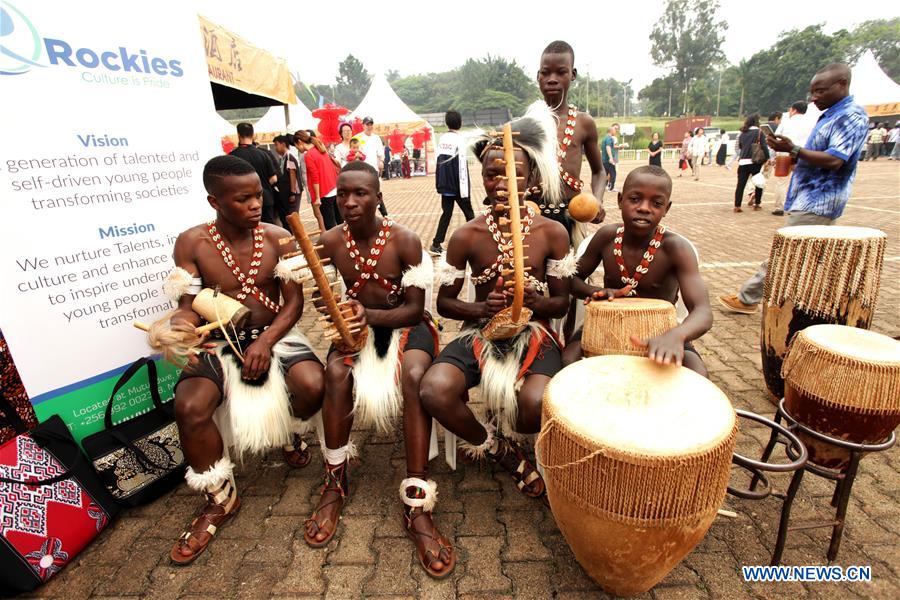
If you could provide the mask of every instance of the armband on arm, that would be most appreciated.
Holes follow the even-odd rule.
[[[438,265],[439,281],[440,287],[450,286],[454,284],[456,280],[465,278],[465,270],[458,269],[446,262],[446,260],[442,258]]]
[[[578,266],[578,262],[575,256],[574,251],[570,251],[566,256],[559,260],[551,259],[547,259],[547,276],[564,279],[572,276],[577,272]]]
[[[422,262],[418,265],[412,266],[403,273],[401,284],[402,288],[415,287],[426,290],[433,284],[434,278],[434,274],[433,265],[430,259]]]
[[[187,294],[192,295],[198,295],[204,286],[201,278],[192,276],[187,270],[180,267],[174,267],[163,283],[163,291],[170,300],[177,303],[183,295]]]

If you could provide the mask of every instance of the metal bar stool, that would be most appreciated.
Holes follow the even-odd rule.
[[[808,457],[807,449],[800,439],[788,428],[750,411],[736,410],[738,416],[761,424],[772,430],[768,444],[759,462],[736,453],[733,454],[732,463],[750,472],[753,476],[749,489],[738,489],[731,486],[727,488],[728,493],[739,498],[754,500],[761,500],[771,495],[783,500],[778,533],[770,565],[776,565],[780,563],[785,543],[792,504],[800,485]],[[780,492],[773,489],[766,472],[793,473],[787,492]],[[785,463],[767,463],[777,442],[786,446],[786,453],[791,462]],[[761,482],[764,488],[756,491],[757,484]]]
[[[785,407],[785,401],[782,397],[776,412],[775,422],[780,424],[783,418],[787,423],[787,428],[793,432],[800,432],[822,442],[850,452],[850,459],[846,468],[838,469],[827,468],[807,461],[803,469],[819,476],[837,482],[831,503],[836,509],[836,516],[832,521],[795,526],[791,530],[804,530],[831,526],[833,530],[827,555],[828,561],[834,561],[837,556],[844,528],[846,513],[852,487],[858,471],[859,462],[865,453],[878,452],[891,448],[896,443],[896,435],[892,432],[888,439],[878,444],[856,443],[829,436],[809,428],[792,417]],[[768,459],[776,444],[781,443],[773,433],[761,459],[764,461]],[[789,457],[794,458],[795,449],[787,446],[786,451]],[[752,491],[756,483],[755,477],[750,486]],[[796,488],[792,491],[796,495]]]

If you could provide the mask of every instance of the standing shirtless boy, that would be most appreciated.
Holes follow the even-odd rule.
[[[323,368],[304,337],[295,327],[303,308],[302,288],[281,267],[278,240],[290,234],[285,229],[261,222],[264,191],[253,165],[235,156],[219,156],[208,161],[202,174],[210,205],[216,212],[216,219],[181,232],[174,246],[175,268],[164,284],[164,290],[179,306],[170,319],[172,330],[191,331],[204,321],[192,308],[192,302],[203,288],[212,288],[243,303],[251,313],[243,329],[225,328],[231,343],[216,342],[216,351],[190,359],[175,387],[174,410],[182,447],[188,466],[186,477],[188,486],[205,494],[206,504],[172,548],[169,558],[181,566],[194,561],[212,540],[216,531],[237,512],[240,502],[233,481],[233,465],[224,451],[231,445],[237,452],[262,450],[292,441],[284,450],[285,459],[294,467],[306,466],[311,458],[300,436],[312,416],[321,408],[324,384]],[[210,339],[223,340],[221,330],[214,330]],[[213,417],[220,405],[225,409],[215,423]],[[235,350],[242,354],[242,362],[235,355]],[[220,432],[219,423],[228,428]]]
[[[630,172],[618,197],[623,223],[606,225],[595,234],[579,261],[578,270],[572,281],[574,295],[589,300],[609,300],[629,296],[660,299],[675,303],[681,293],[689,313],[682,323],[662,335],[647,340],[631,339],[634,344],[647,348],[649,358],[657,363],[682,365],[708,377],[704,363],[690,342],[706,333],[713,326],[707,287],[700,274],[696,255],[690,243],[679,235],[665,229],[660,222],[671,206],[672,179],[662,168],[654,166],[642,166]],[[567,365],[582,358],[581,333],[579,329],[567,345],[562,361]],[[584,283],[602,261],[604,266],[604,288],[597,288]]]
[[[558,205],[547,202],[545,198],[538,202],[544,216],[561,222],[570,234],[573,246],[577,248],[585,236],[584,224],[573,223],[568,215],[567,208],[569,200],[582,191],[584,185],[580,178],[583,155],[587,158],[592,173],[590,187],[591,193],[600,200],[601,206],[596,222],[601,222],[605,214],[602,204],[605,187],[605,178],[598,141],[598,134],[595,122],[589,114],[578,111],[576,105],[568,103],[568,90],[578,73],[574,65],[574,49],[564,41],[553,41],[543,51],[537,79],[544,100],[558,118],[557,138],[559,145],[557,154],[559,175],[562,182],[562,198]]]
[[[432,578],[446,577],[456,565],[454,549],[433,523],[431,513],[437,499],[437,484],[426,479],[431,422],[419,399],[419,384],[438,350],[437,334],[425,310],[425,294],[434,282],[431,259],[424,262],[421,241],[413,231],[385,217],[375,217],[382,198],[378,173],[366,162],[356,161],[345,164],[337,180],[337,204],[345,223],[322,234],[320,256],[330,259],[347,286],[348,306],[362,330],[367,330],[366,343],[359,353],[344,353],[332,346],[327,358],[324,410],[326,473],[320,499],[306,526],[304,538],[313,547],[325,546],[335,534],[341,510],[349,493],[347,464],[354,451],[349,436],[355,418],[382,431],[390,429],[402,410],[408,475],[400,485],[405,530],[416,546],[421,565]]]
[[[560,345],[548,328],[548,320],[564,316],[568,306],[570,278],[576,267],[564,226],[527,208],[520,209],[522,231],[527,233],[525,306],[533,311],[532,320],[524,330],[509,340],[489,341],[480,332],[486,322],[509,304],[501,271],[512,251],[498,226],[510,209],[498,206],[508,194],[502,145],[495,139],[485,138],[476,143],[474,149],[482,164],[483,181],[490,208],[455,231],[450,240],[445,263],[441,265],[437,311],[444,317],[464,321],[463,333],[446,347],[422,380],[421,396],[427,410],[446,428],[465,441],[464,449],[475,458],[489,457],[510,473],[522,493],[536,498],[545,492],[543,480],[510,437],[537,432],[540,428],[542,396],[548,381],[561,367]],[[555,177],[555,122],[547,107],[537,101],[525,116],[512,122],[518,180],[524,185],[534,185],[542,174],[546,199],[559,200],[559,179]],[[479,391],[496,423],[481,422],[467,405],[467,390],[480,385]],[[471,267],[476,299],[472,302],[458,299],[464,285],[466,265]]]

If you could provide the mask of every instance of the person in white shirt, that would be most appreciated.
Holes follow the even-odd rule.
[[[363,119],[364,130],[356,135],[355,137],[360,140],[360,151],[366,155],[366,162],[376,169],[378,173],[382,173],[384,166],[384,146],[380,137],[374,134],[374,120],[368,116]]]
[[[900,160],[900,121],[898,121],[888,134],[888,143],[891,147],[888,160]]]
[[[708,139],[705,135],[703,128],[698,128],[695,135],[691,140],[689,146],[689,151],[692,157],[692,171],[695,181],[698,181],[700,177],[701,165],[704,159],[709,153],[709,144]]]
[[[384,159],[385,155],[383,142],[379,136],[374,134],[374,120],[367,115],[363,120],[364,131],[353,136],[360,141],[360,150],[365,156],[365,162],[376,169],[377,173],[382,174],[384,167]],[[386,217],[388,213],[383,199],[379,201],[379,212]]]
[[[788,112],[788,118],[782,120],[776,131],[776,135],[789,138],[802,147],[804,146],[815,123],[814,119],[807,118],[807,102],[799,101],[792,104]],[[784,215],[783,205],[785,200],[790,176],[783,177],[773,177],[774,189],[774,209],[771,214],[778,216]],[[793,163],[790,168],[793,169]]]

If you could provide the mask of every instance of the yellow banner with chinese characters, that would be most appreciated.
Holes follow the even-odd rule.
[[[863,106],[869,117],[882,117],[900,114],[900,102],[895,102],[893,103],[887,103],[872,105]]]
[[[240,37],[203,17],[198,15],[203,39],[210,81],[241,90],[247,93],[268,97],[285,104],[292,104],[297,102],[289,69],[285,61],[265,51],[250,44]]]

